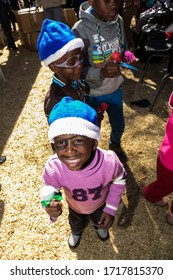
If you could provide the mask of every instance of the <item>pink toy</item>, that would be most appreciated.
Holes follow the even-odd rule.
[[[134,63],[132,62],[136,61],[136,57],[135,56],[132,52],[127,50],[128,51],[125,51],[124,57],[124,61],[128,63]]]

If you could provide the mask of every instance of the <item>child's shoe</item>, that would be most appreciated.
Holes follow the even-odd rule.
[[[168,198],[167,197],[163,197],[160,201],[153,203],[157,206],[163,207],[168,205]]]
[[[98,236],[100,239],[100,240],[105,241],[109,239],[109,231],[105,229],[103,229],[95,228]]]
[[[0,164],[4,163],[6,160],[6,156],[0,156]]]
[[[75,234],[72,232],[69,238],[68,243],[70,248],[74,248],[73,249],[78,247],[79,245],[82,234],[82,232],[78,234]]]
[[[171,212],[170,212],[166,215],[166,219],[169,224],[173,225],[173,213]]]

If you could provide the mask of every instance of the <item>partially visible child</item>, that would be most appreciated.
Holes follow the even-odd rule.
[[[64,22],[64,19],[63,12],[61,4],[61,0],[37,0],[35,1],[36,9],[37,11],[41,5],[43,8],[45,18],[54,20],[60,22]]]
[[[83,62],[82,51],[81,51],[84,46],[82,39],[75,37],[69,26],[63,23],[51,20],[46,19],[43,23],[37,42],[37,46],[39,55],[42,62],[43,60],[45,66],[50,68],[50,70],[54,73],[51,86],[45,98],[44,107],[44,111],[46,116],[48,117],[54,105],[61,100],[64,96],[70,96],[74,99],[83,100],[84,96],[87,91],[87,85],[82,81],[80,79],[83,68]]]
[[[79,244],[82,233],[88,222],[88,217],[92,220],[95,229],[99,238],[103,241],[107,240],[109,236],[108,230],[114,222],[114,218],[121,201],[121,196],[125,189],[126,179],[126,173],[122,164],[114,152],[103,150],[97,147],[100,136],[100,127],[98,126],[97,113],[95,110],[85,103],[65,96],[60,102],[55,105],[50,114],[49,119],[49,133],[48,131],[49,140],[54,143],[56,154],[50,157],[45,166],[43,174],[44,185],[41,192],[42,195],[41,200],[43,199],[45,190],[50,187],[54,187],[57,191],[63,188],[69,208],[69,222],[71,229],[71,234],[68,241],[70,248],[76,248]],[[49,205],[45,210],[48,213],[52,220],[61,215],[62,211],[62,202],[52,200]]]
[[[168,200],[167,196],[173,192],[173,91],[169,99],[169,105],[172,111],[166,125],[165,135],[159,150],[159,152],[157,160],[157,180],[144,187],[143,192],[144,195],[147,200],[159,206],[164,206],[168,205]],[[167,215],[166,218],[168,223],[172,225],[173,225],[173,199],[172,201],[170,211]]]
[[[108,105],[107,113],[108,113],[111,130],[109,148],[114,150],[121,159],[125,160],[126,156],[121,146],[121,140],[125,125],[123,113],[123,107],[122,90],[121,86],[123,82],[123,76],[121,75],[118,63],[111,62],[111,56],[113,52],[118,51],[123,55],[125,50],[125,36],[123,19],[118,13],[120,2],[120,0],[113,0],[109,1],[101,0],[91,0],[80,5],[79,16],[80,20],[74,24],[72,30],[76,36],[82,38],[85,44],[84,53],[84,61],[85,67],[83,73],[83,77],[90,87],[90,95],[88,98],[88,103],[94,108],[99,107],[102,102],[106,102]]]

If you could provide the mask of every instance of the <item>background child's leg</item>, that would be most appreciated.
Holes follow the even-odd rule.
[[[164,196],[169,195],[172,191],[173,193],[173,172],[167,169],[162,163],[158,156],[157,163],[157,180],[154,182],[144,187],[143,191],[145,198],[149,201],[154,203],[160,201]]]
[[[121,138],[124,131],[125,126],[123,112],[123,105],[122,94],[122,90],[120,87],[117,91],[109,95],[109,99],[107,114],[108,112],[109,119],[111,126],[111,132],[110,139],[110,143],[116,147],[120,146],[121,142]]]
[[[120,146],[121,139],[124,129],[125,125],[124,121],[123,110],[122,90],[121,88],[120,88],[115,92],[114,93],[96,97],[88,96],[86,98],[86,103],[92,107],[96,110],[98,109],[103,102],[107,103],[108,107],[107,111],[111,128],[110,142],[115,148]]]

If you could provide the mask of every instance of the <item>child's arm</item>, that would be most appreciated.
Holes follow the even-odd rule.
[[[106,201],[106,205],[104,209],[98,222],[99,229],[100,228],[109,229],[113,223],[115,218],[116,212],[118,208],[121,201],[122,193],[124,192],[126,179],[126,173],[123,167],[122,168],[121,174],[119,174],[119,176],[114,178],[112,183],[110,186],[108,195]]]
[[[113,216],[117,215],[116,214],[116,212],[120,204],[122,195],[125,189],[126,185],[126,180],[127,174],[123,166],[118,159],[116,159],[116,163],[114,177],[112,180],[106,200],[106,205],[102,212],[104,212]]]
[[[115,217],[107,213],[103,212],[101,215],[101,216],[98,222],[98,227],[100,228],[109,229],[113,223],[115,218]]]
[[[103,66],[100,70],[100,79],[108,78],[112,78],[118,76],[116,75],[120,75],[120,73],[119,64],[117,63],[112,62],[114,61],[107,61],[109,62],[105,63],[104,68]]]
[[[55,200],[52,200],[49,205],[49,207],[48,205],[45,209],[46,213],[50,216],[50,220],[52,221],[56,221],[56,220],[62,213],[62,203]]]

